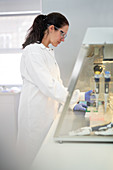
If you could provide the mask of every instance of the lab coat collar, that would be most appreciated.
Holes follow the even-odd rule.
[[[49,47],[49,48],[46,47],[41,43],[39,44],[42,49],[53,50],[53,49]]]
[[[42,49],[48,48],[46,47],[41,43],[39,44]]]

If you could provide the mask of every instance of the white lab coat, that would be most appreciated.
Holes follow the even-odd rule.
[[[23,157],[29,156],[29,161],[32,161],[35,157],[53,121],[54,120],[58,110],[58,104],[60,103],[64,103],[66,99],[67,94],[67,90],[68,89],[63,86],[62,81],[60,77],[60,73],[59,68],[54,56],[54,52],[51,48],[46,48],[43,44],[39,44],[35,43],[35,44],[28,45],[23,51],[23,53],[21,61],[21,66],[20,68],[23,81],[23,85],[21,93],[19,106],[18,117],[18,129],[17,146],[19,146],[23,153]],[[80,93],[80,91],[76,90],[74,94],[73,98],[71,102],[73,103],[77,102],[80,98],[83,99],[84,97],[84,93]]]

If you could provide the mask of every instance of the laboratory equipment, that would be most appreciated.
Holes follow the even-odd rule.
[[[100,75],[99,74],[95,74],[94,78],[95,76],[95,89],[96,103],[96,110],[98,110],[98,104],[99,90],[99,82],[100,76],[99,78]]]
[[[102,132],[103,134],[107,134],[105,130],[109,130],[107,129],[111,130],[112,133],[108,133],[108,135],[113,135],[113,123],[109,122],[109,123],[102,125],[91,127],[85,127],[78,129],[74,131],[70,131],[69,134],[71,136],[75,136],[75,135],[79,136],[83,135],[81,136],[85,135],[89,135],[94,131],[95,134],[98,134]]]
[[[111,75],[109,71],[105,71],[105,77],[104,75],[105,79],[105,95],[104,93],[105,99],[105,111],[106,113],[107,105],[108,98],[109,92],[109,83],[111,79],[111,77],[110,79]]]
[[[97,131],[94,127],[99,127],[104,124],[109,124],[110,121],[113,125],[113,109],[112,105],[113,101],[113,77],[112,79],[113,71],[113,28],[100,28],[88,28],[82,43],[72,74],[69,82],[68,91],[68,95],[61,114],[56,130],[54,134],[54,140],[60,142],[113,142],[113,126],[109,129],[102,129],[101,131]],[[70,107],[70,101],[72,97],[73,93],[75,89],[80,89],[80,91],[86,92],[90,90],[95,90],[96,99],[89,107],[88,105],[88,110],[84,114],[79,111],[74,111]],[[80,129],[82,129],[82,135],[78,135],[74,132],[79,132]],[[105,71],[110,71],[109,78],[108,82],[108,72]],[[89,129],[93,129],[89,133]],[[80,101],[80,103],[82,102],[84,101]]]
[[[95,85],[95,89],[96,103],[96,111],[98,111],[98,104],[99,90],[99,85],[100,87],[99,83],[101,75],[102,70],[103,70],[101,66],[97,65],[94,67],[94,72],[95,76],[94,74]]]

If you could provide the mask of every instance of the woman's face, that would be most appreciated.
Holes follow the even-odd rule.
[[[49,29],[49,42],[50,40],[49,44],[50,43],[55,47],[59,46],[57,45],[59,44],[63,41],[64,43],[64,40],[67,34],[69,26],[67,25],[64,26],[60,28],[58,28],[53,25],[51,25]]]

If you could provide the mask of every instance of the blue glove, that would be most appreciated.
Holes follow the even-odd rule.
[[[91,93],[94,91],[92,90],[91,90],[85,93],[85,101],[92,103],[95,102],[93,100],[95,99],[95,95],[91,95]]]
[[[78,104],[76,104],[73,109],[73,111],[86,111],[87,105],[82,103]]]

